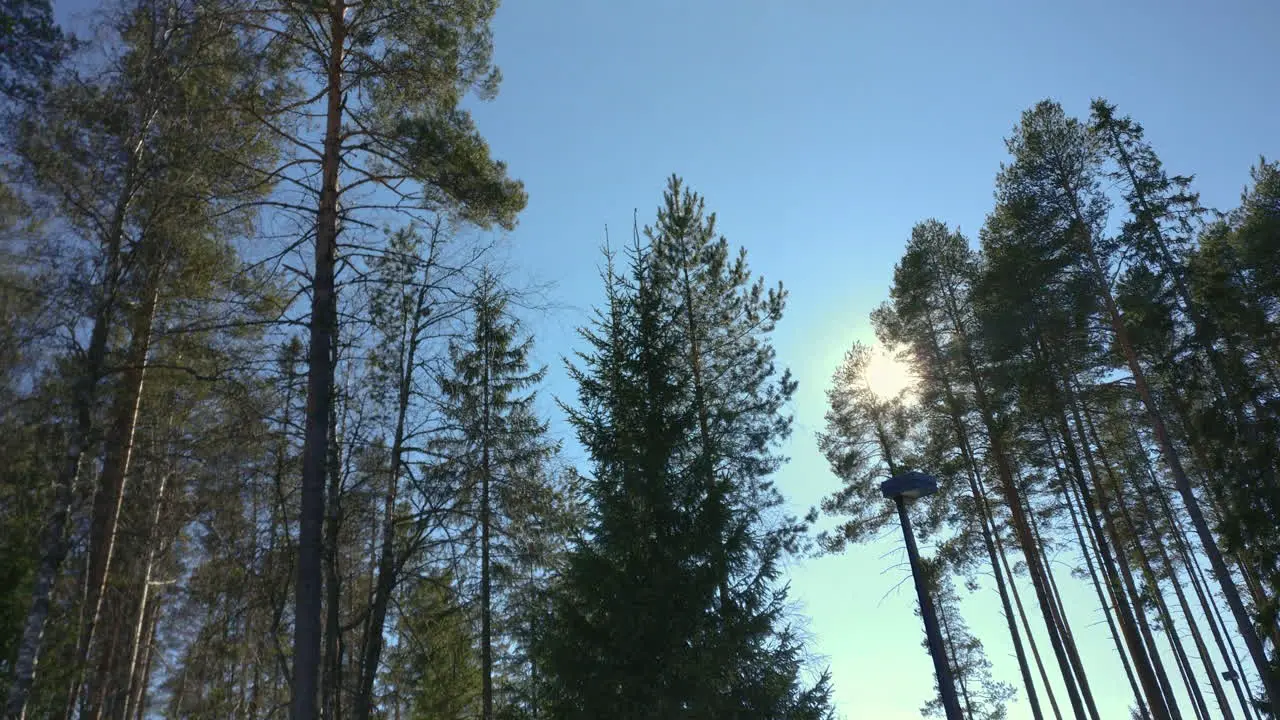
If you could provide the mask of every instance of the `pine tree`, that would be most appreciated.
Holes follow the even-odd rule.
[[[271,174],[287,176],[305,195],[303,202],[279,201],[277,207],[314,216],[314,260],[309,279],[308,408],[304,434],[298,572],[295,603],[294,698],[292,718],[310,720],[317,715],[320,690],[324,504],[337,327],[337,272],[342,231],[370,214],[390,210],[406,214],[445,212],[482,226],[512,227],[527,198],[520,184],[508,178],[504,164],[494,161],[461,101],[473,90],[483,99],[495,95],[501,77],[492,64],[492,37],[489,24],[498,3],[487,0],[452,0],[442,3],[392,0],[353,7],[339,0],[313,5],[267,0],[238,20],[262,37],[264,51],[290,76],[313,79],[303,101],[259,105],[252,108],[267,127],[289,141],[296,154]]]
[[[41,120],[29,114],[14,128],[24,176],[33,188],[52,197],[70,230],[67,253],[79,253],[74,240],[87,240],[92,278],[82,297],[90,331],[83,353],[72,353],[70,423],[63,466],[55,473],[52,509],[44,528],[35,583],[7,712],[21,716],[33,680],[54,585],[69,549],[65,533],[77,480],[92,469],[90,460],[102,434],[101,404],[115,393],[103,385],[119,370],[126,370],[108,438],[110,447],[97,489],[81,638],[74,662],[82,667],[88,661],[109,567],[148,351],[160,295],[182,294],[180,275],[200,272],[201,241],[242,228],[249,218],[240,209],[267,188],[243,169],[274,155],[274,144],[226,106],[274,92],[258,58],[247,52],[240,36],[189,6],[160,6],[144,1],[122,5],[111,20],[119,39],[111,63],[89,82],[73,76],[63,77],[40,98]],[[132,347],[117,358],[114,343],[122,329],[133,336]]]
[[[1100,167],[1098,149],[1081,123],[1065,116],[1060,106],[1044,101],[1025,114],[1019,130],[1008,142],[1014,161],[1003,170],[999,184],[1002,203],[1024,210],[1036,223],[1050,231],[1044,241],[1062,264],[1058,272],[1073,271],[1086,280],[1102,308],[1103,319],[1110,325],[1114,347],[1124,359],[1166,464],[1207,556],[1219,576],[1221,589],[1237,620],[1238,628],[1265,683],[1272,689],[1272,702],[1280,693],[1260,641],[1230,575],[1218,543],[1204,515],[1160,405],[1148,379],[1108,276],[1114,243],[1104,242],[1101,230],[1107,204],[1098,189]],[[1149,702],[1154,692],[1145,680]]]

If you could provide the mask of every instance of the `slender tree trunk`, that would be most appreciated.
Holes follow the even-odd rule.
[[[1163,458],[1169,467],[1174,482],[1219,583],[1222,592],[1235,618],[1238,632],[1243,639],[1266,689],[1271,712],[1280,718],[1280,681],[1272,671],[1261,641],[1210,528],[1204,516],[1160,410],[1155,402],[1121,312],[1117,305],[1087,229],[1083,238],[1085,254],[1098,291],[1102,298],[1117,342],[1125,358],[1140,398],[1147,412]]]
[[[998,532],[994,536],[999,550],[999,555],[1005,575],[1010,578],[1009,585],[1014,602],[1016,607],[1034,660],[1053,713],[1056,720],[1064,720],[1047,673],[1045,665],[1038,650],[1038,646],[1014,579],[1014,576]]]
[[[124,232],[124,221],[132,191],[131,171],[126,177],[112,229],[107,241],[105,277],[81,371],[72,388],[72,422],[69,429],[67,448],[53,484],[53,509],[42,530],[39,543],[40,555],[34,578],[31,603],[24,623],[6,704],[6,718],[24,718],[41,650],[45,627],[50,611],[53,587],[68,550],[67,527],[74,488],[79,481],[85,455],[95,440],[94,413],[97,402],[98,386],[104,374],[108,336],[111,331],[121,270],[120,247]]]
[[[1252,720],[1253,714],[1252,710],[1253,704],[1252,691],[1242,679],[1243,665],[1233,645],[1229,647],[1224,635],[1225,626],[1216,606],[1201,583],[1200,576],[1201,568],[1192,555],[1168,499],[1159,485],[1145,454],[1145,448],[1134,432],[1151,484],[1149,492],[1159,498],[1164,519],[1168,523],[1175,547],[1186,568],[1188,575],[1223,661],[1232,672],[1231,679],[1241,709],[1246,720]],[[1224,710],[1224,720],[1232,720],[1228,703],[1223,702],[1221,689],[1217,682],[1217,673],[1201,640],[1197,639],[1197,646],[1204,660],[1207,673],[1215,684],[1215,691]],[[1171,577],[1177,577],[1162,544],[1161,549]],[[1184,612],[1190,622],[1191,615],[1188,605],[1183,600]],[[1139,497],[1148,504],[1148,492],[1138,492]],[[1175,588],[1183,599],[1181,585],[1175,582]]]
[[[291,702],[291,720],[315,720],[318,714],[321,643],[323,526],[325,515],[326,455],[329,444],[329,420],[334,372],[333,350],[337,323],[335,281],[338,232],[339,172],[342,157],[343,77],[343,57],[346,35],[345,3],[333,0],[328,3],[329,55],[327,59],[325,132],[321,170],[321,190],[317,212],[308,367],[308,395],[304,441],[295,602],[293,696]]]
[[[341,603],[341,581],[339,567],[339,552],[343,485],[341,468],[342,458],[337,425],[337,402],[331,407],[328,455],[324,556],[325,590],[325,606],[323,676],[321,687],[323,717],[327,720],[340,720],[342,647]]]
[[[945,368],[941,367],[942,357],[940,346],[932,318],[929,318],[929,334],[933,355],[931,359],[943,384],[949,417],[959,446],[967,466],[970,489],[979,517],[979,523],[994,578],[1032,714],[1034,720],[1043,720],[1043,714],[1019,631],[998,557],[992,530],[994,519],[984,490],[981,486],[979,467],[969,441],[968,430],[963,419],[958,401]]]
[[[157,602],[153,602],[142,647],[142,654],[138,664],[138,669],[140,673],[132,701],[132,720],[144,720],[147,708],[151,674],[151,669],[154,663],[153,658],[153,650],[157,626],[159,622],[159,605],[157,597]],[[250,718],[257,717],[251,713]]]
[[[1188,691],[1198,716],[1208,719],[1209,711],[1188,656],[1178,635],[1177,628],[1162,595],[1160,585],[1137,525],[1125,499],[1126,494],[1107,456],[1088,406],[1082,402],[1085,424],[1097,450],[1098,458],[1116,491],[1118,507],[1129,529],[1145,580],[1151,592],[1172,649],[1186,681]],[[1183,608],[1193,633],[1199,642],[1199,636],[1185,603],[1185,599],[1166,557],[1166,565],[1178,596],[1183,602]],[[1220,687],[1210,668],[1211,682],[1220,694]],[[1143,505],[1149,507],[1142,491],[1135,494],[1142,498]],[[1225,718],[1231,715],[1229,706],[1224,706]],[[1209,663],[1208,655],[1204,655],[1204,662]]]
[[[490,454],[491,430],[491,380],[490,371],[493,360],[489,346],[490,332],[483,334],[482,354],[483,358],[482,399],[483,406],[482,429],[481,486],[482,603],[482,720],[493,720],[492,636],[490,547],[491,537],[491,475],[492,471]]]
[[[1076,676],[1086,704],[1095,720],[1100,720],[1088,680],[1086,669],[1080,656],[1065,608],[1056,581],[1049,558],[1044,553],[1045,543],[1036,522],[1034,509],[1029,504],[1026,514],[1030,523],[1032,534],[1041,550],[1040,555],[1044,563],[1044,575],[1055,607],[1057,619],[1062,637],[1072,664],[1072,669]]]
[[[1060,486],[1059,493],[1071,520],[1085,563],[1118,655],[1140,712],[1144,718],[1150,718],[1150,711],[1146,704],[1143,693],[1138,683],[1122,636],[1117,628],[1114,616],[1118,601],[1115,596],[1115,587],[1100,580],[1092,557],[1098,557],[1099,564],[1103,563],[1100,549],[1090,527],[1079,520],[1085,510],[1082,506],[1079,514],[1076,510],[1077,495],[1059,463],[1059,455],[1052,441],[1052,437],[1047,427],[1042,424],[1042,429],[1053,456],[1054,470]]]
[[[964,334],[953,309],[953,318],[963,358],[973,386],[978,409],[989,434],[989,441],[1006,504],[1010,508],[1012,524],[1027,562],[1028,571],[1043,615],[1050,642],[1058,662],[1075,716],[1081,720],[1092,715],[1088,714],[1071,669],[1072,665],[1058,627],[1057,617],[1044,575],[1039,550],[1031,534],[1000,428],[986,394],[986,389]]]
[[[160,263],[151,269],[141,308],[135,317],[121,390],[114,409],[115,418],[107,436],[105,459],[95,494],[91,528],[85,602],[86,622],[82,625],[77,652],[77,678],[84,672],[93,652],[94,633],[100,620],[117,542],[119,522],[133,453],[153,335],[152,330],[158,307]],[[92,698],[107,679],[100,664],[97,670],[84,685],[86,698]],[[101,708],[91,703],[85,718],[95,720],[101,716]]]
[[[395,513],[400,475],[403,463],[405,435],[414,372],[430,276],[424,275],[423,286],[418,294],[408,334],[402,343],[404,351],[399,366],[395,430],[393,434],[387,492],[384,497],[381,544],[374,592],[360,658],[358,685],[353,703],[353,720],[369,720],[373,703],[373,689],[380,663],[385,622],[391,595],[398,581],[399,564],[395,544]]]
[[[1162,625],[1164,626],[1171,649],[1187,684],[1187,688],[1198,717],[1209,717],[1208,709],[1182,642],[1178,636],[1177,628],[1162,595],[1158,580],[1151,568],[1150,559],[1137,532],[1137,528],[1124,500],[1124,492],[1118,492],[1117,496],[1122,515],[1130,529],[1144,578],[1150,592]]]
[[[151,606],[157,602],[151,599],[153,572],[157,556],[156,542],[163,506],[168,477],[167,471],[160,474],[153,501],[154,505],[150,526],[147,535],[147,557],[145,561],[137,615],[130,651],[129,672],[129,680],[126,696],[129,702],[126,707],[125,717],[136,693],[140,695],[138,686],[146,672],[139,672],[139,656],[144,655],[149,657],[149,653],[144,643],[148,617],[154,614]]]
[[[1104,569],[1114,586],[1119,612],[1119,621],[1149,707],[1156,720],[1180,720],[1180,713],[1169,691],[1169,684],[1156,650],[1126,556],[1122,548],[1117,546],[1113,555],[1108,551],[1106,538],[1119,540],[1106,492],[1074,400],[1064,403],[1059,396],[1060,390],[1054,383],[1055,402],[1059,407],[1058,421],[1066,454],[1077,480],[1077,485],[1104,562]],[[1095,502],[1080,461],[1081,451],[1099,497]],[[1081,441],[1078,451],[1067,416],[1068,405]],[[1068,376],[1062,373],[1065,388],[1070,388]],[[1132,603],[1125,599],[1126,590]]]

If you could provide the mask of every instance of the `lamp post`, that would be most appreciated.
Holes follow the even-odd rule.
[[[945,651],[934,604],[927,590],[919,555],[906,506],[906,500],[927,496],[937,491],[937,482],[932,476],[916,471],[908,471],[894,476],[880,484],[881,494],[895,502],[902,526],[929,647],[947,720],[964,720]]]

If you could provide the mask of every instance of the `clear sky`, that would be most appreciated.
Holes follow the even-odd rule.
[[[706,198],[730,243],[746,247],[754,270],[789,287],[791,304],[776,338],[780,357],[799,376],[795,433],[779,483],[798,509],[807,507],[836,486],[812,440],[822,421],[824,388],[841,354],[854,339],[871,340],[866,314],[886,296],[892,270],[914,221],[934,216],[975,234],[991,204],[993,179],[1005,154],[1002,140],[1024,109],[1046,96],[1083,115],[1091,98],[1102,95],[1142,122],[1171,171],[1196,174],[1206,204],[1232,207],[1258,155],[1280,156],[1279,5],[1269,0],[1102,2],[839,0],[506,0],[495,23],[497,58],[506,77],[499,98],[475,111],[479,126],[530,192],[530,203],[510,241],[512,258],[529,279],[557,284],[552,296],[565,308],[531,320],[552,371],[551,391],[573,398],[556,358],[574,346],[573,330],[600,296],[597,250],[607,223],[616,238],[628,238],[633,207],[643,222],[652,220],[666,176],[675,171]],[[907,574],[899,536],[797,567],[791,574],[793,591],[808,616],[815,649],[830,662],[838,707],[848,718],[916,718],[933,685],[910,584],[893,589]],[[1103,718],[1125,718],[1129,694],[1091,590],[1068,580],[1067,608],[1089,663]],[[995,593],[985,589],[964,602],[965,614],[984,641],[1000,678],[1018,680]],[[1031,717],[1023,700],[1010,707],[1010,718]],[[1064,556],[1058,575],[1065,580],[1072,560]]]

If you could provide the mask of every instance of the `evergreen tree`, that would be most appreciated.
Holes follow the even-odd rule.
[[[511,580],[510,568],[519,559],[512,544],[514,532],[529,525],[529,519],[554,508],[535,505],[548,499],[547,475],[540,471],[557,449],[547,437],[547,424],[535,415],[536,389],[546,370],[530,368],[531,337],[521,338],[519,325],[510,313],[510,295],[499,286],[497,278],[487,271],[482,274],[473,293],[471,337],[450,347],[451,369],[440,381],[448,430],[434,441],[435,452],[445,460],[445,471],[470,501],[469,513],[475,520],[479,542],[480,616],[481,717],[486,720],[494,718],[494,645],[501,623],[495,628],[495,615],[506,608],[501,601],[507,587],[494,588],[494,579]]]
[[[490,0],[450,0],[441,4],[414,0],[383,0],[354,7],[340,0],[312,4],[267,0],[236,20],[260,35],[264,52],[284,74],[304,80],[305,100],[254,105],[255,115],[272,131],[290,140],[295,155],[269,175],[288,177],[304,195],[304,201],[281,200],[277,207],[314,216],[314,259],[306,285],[309,292],[308,399],[303,447],[298,576],[295,601],[294,697],[292,718],[310,720],[317,715],[320,698],[325,500],[338,326],[337,273],[342,232],[373,213],[451,213],[482,226],[512,227],[527,198],[520,184],[508,178],[504,164],[493,160],[462,101],[471,91],[485,99],[495,95],[501,77],[492,63],[492,35],[489,25],[498,4]]]
[[[768,335],[780,315],[784,296],[750,280],[743,256],[730,262],[727,242],[715,235],[713,218],[703,215],[701,199],[672,178],[647,246],[636,240],[628,278],[619,277],[610,262],[605,274],[607,304],[583,335],[590,347],[569,370],[578,384],[579,402],[569,415],[594,464],[586,489],[593,506],[585,537],[570,554],[561,582],[552,589],[550,617],[535,638],[535,654],[546,673],[546,701],[551,717],[756,717],[809,718],[829,716],[827,679],[805,685],[803,647],[784,614],[785,590],[775,586],[780,558],[795,540],[796,524],[769,518],[764,512],[777,505],[777,495],[767,478],[780,462],[772,449],[791,424],[779,411],[795,384],[775,371]]]

